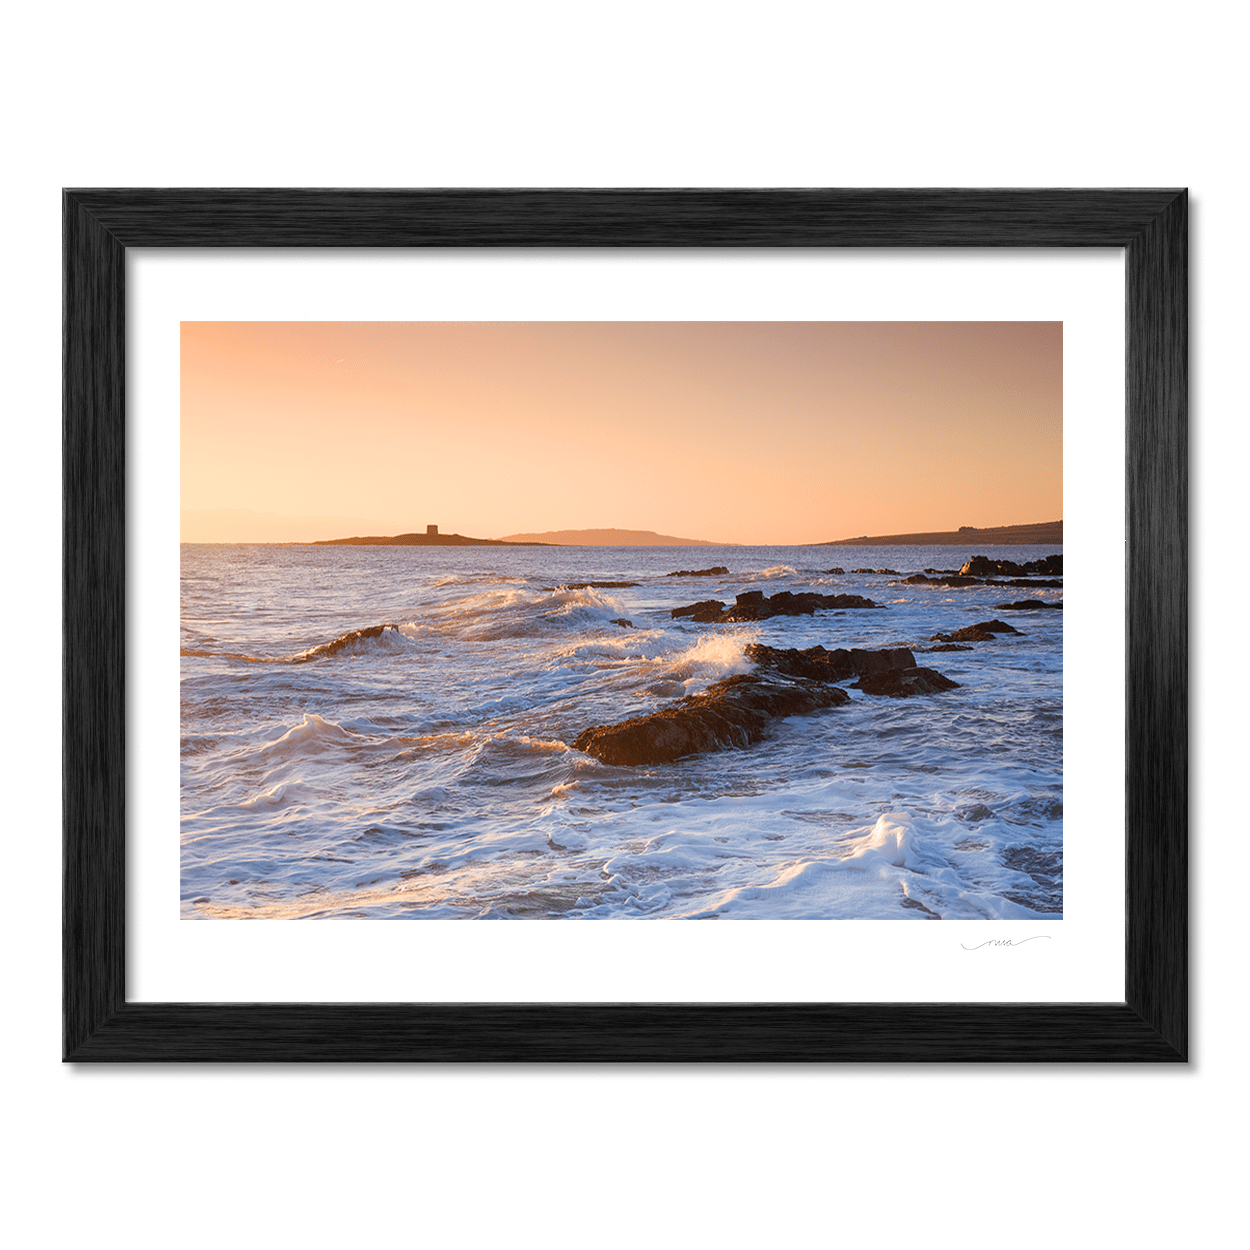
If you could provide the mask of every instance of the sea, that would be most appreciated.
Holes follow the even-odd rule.
[[[918,546],[677,547],[186,545],[181,546],[181,916],[185,919],[284,918],[634,920],[655,919],[1059,920],[1063,913],[1063,611],[998,607],[1029,598],[1061,605],[1062,589],[901,585],[901,577],[928,569],[955,570],[976,554],[1024,563],[1063,548]],[[773,721],[763,742],[651,766],[610,766],[570,746],[584,729],[653,712],[752,667],[745,648],[755,641],[779,648],[913,648],[917,662],[958,682],[957,689],[907,698],[876,697],[848,685],[849,704]],[[674,607],[754,590],[863,595],[879,605],[737,624],[699,624],[670,616]],[[997,617],[1020,632],[932,654],[933,636]],[[726,574],[673,576],[721,565]]]

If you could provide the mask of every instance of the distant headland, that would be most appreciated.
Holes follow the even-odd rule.
[[[865,536],[831,541],[813,545],[826,546],[861,546],[894,545],[904,546],[947,545],[953,546],[1032,545],[1056,546],[1063,544],[1063,520],[1033,524],[985,528],[963,527],[956,531],[916,533],[869,537]]]
[[[664,535],[648,530],[609,529],[564,530],[539,533],[508,535],[503,541],[511,543],[569,546],[684,546],[719,545],[709,541]]]
[[[440,533],[437,525],[429,525],[424,533],[413,532],[392,536],[361,536],[318,541],[310,545],[412,546],[466,546],[549,545],[539,541],[484,539],[464,536],[457,533],[446,534]]]

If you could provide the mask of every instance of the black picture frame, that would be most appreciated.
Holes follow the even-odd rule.
[[[63,192],[63,726],[63,1059],[75,1062],[158,1061],[717,1061],[1186,1061],[1188,1053],[1187,704],[1187,193],[1183,190],[530,190],[92,189]],[[544,247],[1125,248],[1126,297],[1126,959],[1123,1003],[1009,1004],[936,1003],[566,1004],[127,1003],[125,988],[126,839],[125,734],[126,369],[125,266],[127,248],[312,247]]]

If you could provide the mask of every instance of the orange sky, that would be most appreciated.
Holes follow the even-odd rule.
[[[1062,507],[1062,323],[605,323],[183,323],[181,335],[181,493],[184,541],[308,540],[364,532],[335,526],[369,523],[372,534],[424,530],[427,524],[476,537],[575,528],[643,529],[719,542],[775,544],[1060,519]],[[222,517],[218,509],[280,514],[278,518]]]

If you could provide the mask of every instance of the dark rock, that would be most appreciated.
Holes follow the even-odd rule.
[[[671,610],[672,617],[688,616],[702,624],[768,620],[770,616],[811,616],[815,611],[840,607],[876,607],[875,602],[860,595],[819,595],[812,591],[801,592],[797,596],[793,591],[781,590],[770,599],[762,590],[747,590],[738,595],[733,607],[724,607],[718,599],[708,599]]]
[[[728,569],[723,566],[715,566],[706,569],[698,570],[682,570],[667,574],[668,577],[700,577],[704,576],[727,575]]]
[[[1019,635],[1020,631],[1002,621],[996,619],[989,621],[976,623],[948,634],[936,634],[931,637],[932,642],[973,642],[994,640],[994,635],[1003,633]]]
[[[914,574],[901,580],[899,584],[912,585],[929,585],[954,588],[973,586],[979,586],[985,584],[983,579],[952,574],[934,578],[929,577],[923,574]]]
[[[992,620],[975,623],[972,628],[981,629],[990,633],[1019,634],[1022,632],[1007,623],[993,618]]]
[[[546,590],[564,589],[569,590],[591,588],[623,588],[635,587],[641,584],[631,581],[588,581],[586,582],[570,582],[562,583],[557,587],[547,587]]]
[[[857,608],[877,608],[877,604],[871,600],[857,595],[824,595],[813,592],[782,592],[767,598],[762,591],[749,591],[738,595],[734,605],[726,609],[719,600],[707,600],[671,610],[672,618],[689,617],[699,623],[732,623],[764,620],[777,616],[811,615],[818,610]]]
[[[861,689],[869,694],[892,697],[905,697],[935,693],[959,687],[957,683],[934,670],[920,667],[867,674],[853,684],[854,688]]]
[[[805,649],[780,649],[761,644],[748,644],[745,655],[757,664],[758,669],[790,677],[827,682],[836,682],[867,674],[914,667],[916,661],[911,651],[904,647],[877,650],[855,649],[837,649],[830,651],[819,645]]]
[[[948,689],[957,685],[932,670],[916,668],[912,653],[906,648],[870,650],[782,649],[752,643],[746,654],[756,663],[756,670],[717,682],[701,695],[691,696],[658,711],[613,725],[594,726],[580,733],[572,745],[609,764],[632,766],[665,763],[693,754],[748,746],[761,739],[770,720],[842,705],[851,697],[835,682],[859,675],[861,683],[880,682],[880,689],[862,684],[866,692],[898,696]]]
[[[1028,561],[1021,564],[1010,560],[993,560],[982,555],[975,556],[960,568],[960,574],[984,577],[990,577],[998,574],[1011,577],[1029,574],[1040,574],[1053,577],[1063,575],[1063,557],[1059,554],[1054,554],[1038,560]]]
[[[825,571],[827,575],[844,575],[844,570],[838,566]]]
[[[722,601],[711,599],[671,610],[671,617],[675,619],[690,617],[698,622],[708,622],[721,620],[725,606]]]
[[[768,599],[759,592],[749,592],[748,596],[738,596],[735,606],[726,613],[726,621],[756,621],[779,615],[811,615],[817,610],[826,610],[856,608],[872,609],[879,607],[873,600],[853,594],[823,595],[813,592],[794,593],[782,591]]]
[[[612,619],[610,623],[626,628],[635,628],[630,620],[623,618]]]
[[[939,645],[923,648],[924,652],[942,652],[969,651],[976,650],[971,646],[953,643],[944,643]],[[987,635],[987,638],[992,638],[992,635]]]
[[[1010,603],[1004,603],[995,605],[996,610],[1010,610],[1017,611],[1041,609],[1057,609],[1062,610],[1063,603],[1049,603],[1034,599]]]
[[[687,755],[747,746],[761,739],[770,720],[848,703],[850,696],[839,686],[813,682],[791,682],[781,678],[765,680],[751,674],[740,674],[714,684],[704,694],[688,697],[667,708],[614,725],[596,726],[583,731],[573,743],[574,749],[586,752],[608,764],[632,766],[670,762]]]
[[[995,640],[995,635],[987,631],[974,627],[966,627],[949,634],[938,634],[931,636],[931,641],[944,642],[982,642]]]

